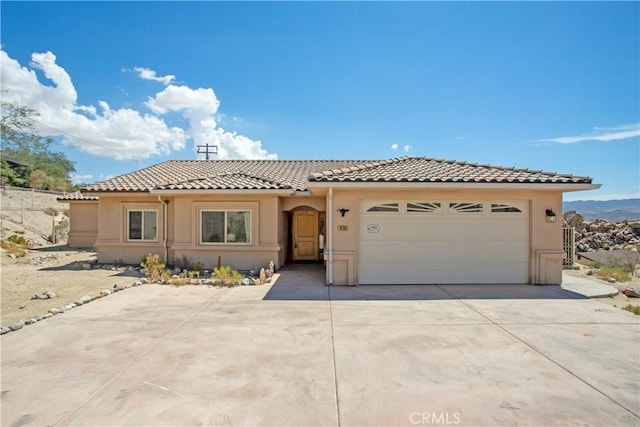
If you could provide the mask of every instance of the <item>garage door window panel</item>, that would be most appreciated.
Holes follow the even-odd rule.
[[[450,202],[449,205],[449,212],[455,214],[482,214],[484,211],[484,204],[479,202]]]
[[[406,207],[406,213],[427,214],[439,214],[443,212],[441,202],[434,202],[427,201],[423,202],[407,202]]]
[[[493,202],[495,203],[491,203],[491,213],[504,214],[520,214],[524,213],[524,206],[521,204]]]
[[[400,211],[398,202],[381,203],[367,203],[365,206],[365,212],[370,213],[397,213]]]

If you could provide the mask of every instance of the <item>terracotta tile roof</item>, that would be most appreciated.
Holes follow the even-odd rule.
[[[313,173],[309,178],[309,182],[405,182],[466,183],[592,183],[590,177],[561,174],[536,170],[511,168],[480,164],[421,157],[405,157],[395,159],[371,162],[352,167],[346,167]]]
[[[591,178],[535,170],[511,168],[421,157],[403,157],[397,159],[373,161],[363,160],[195,160],[168,161],[85,187],[83,192],[146,192],[153,189],[170,190],[305,190],[310,182],[365,182],[378,183],[382,182],[485,183],[591,183]]]
[[[82,191],[89,192],[146,192],[153,189],[177,190],[204,189],[218,190],[255,189],[305,190],[309,175],[314,172],[370,162],[365,160],[215,160],[211,161],[201,160],[179,160],[160,163],[137,171],[87,186]]]

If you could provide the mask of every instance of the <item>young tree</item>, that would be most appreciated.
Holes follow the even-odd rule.
[[[0,126],[0,135],[3,158],[12,158],[29,166],[25,168],[11,168],[6,160],[1,162],[1,171],[3,182],[12,185],[22,186],[26,184],[33,188],[43,188],[59,190],[68,190],[71,186],[70,173],[75,171],[74,163],[68,159],[63,153],[51,151],[50,147],[53,142],[53,138],[40,136],[35,128],[34,121],[39,114],[35,110],[13,103],[3,101],[1,105]]]

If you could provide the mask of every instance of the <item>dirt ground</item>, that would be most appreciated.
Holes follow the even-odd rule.
[[[2,248],[0,255],[0,296],[1,300],[0,325],[4,326],[17,321],[29,319],[37,314],[45,314],[52,308],[66,305],[86,295],[93,296],[99,294],[102,289],[111,288],[118,283],[132,283],[135,279],[129,276],[138,272],[129,272],[122,268],[111,270],[111,266],[96,268],[96,253],[88,250],[71,250],[63,244],[53,246],[49,240],[54,223],[64,220],[68,205],[57,201],[58,195],[2,188],[0,192],[0,238],[5,239],[14,234],[25,238],[33,249],[28,249],[25,257],[12,256]],[[40,295],[48,291],[53,291],[58,297],[46,300],[30,299],[35,294]],[[83,264],[91,264],[91,270],[82,269]],[[57,212],[56,218],[51,216],[50,212]]]
[[[96,253],[92,251],[69,250],[65,245],[31,249],[24,258],[12,259],[4,249],[0,257],[1,308],[0,317],[0,325],[5,326],[11,323],[28,319],[37,314],[45,314],[52,308],[66,305],[87,295],[91,296],[98,295],[102,289],[112,289],[115,284],[132,284],[140,275],[136,270],[130,271],[125,267],[116,267],[107,265],[96,268]],[[42,293],[52,291],[57,294],[57,298],[42,300],[30,298],[34,295]],[[90,270],[83,269],[83,264],[92,265]]]

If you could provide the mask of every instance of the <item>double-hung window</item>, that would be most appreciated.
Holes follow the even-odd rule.
[[[203,210],[201,213],[201,243],[206,244],[251,244],[251,215],[250,211],[242,210]]]
[[[157,210],[128,210],[128,218],[127,237],[129,241],[157,241]]]

